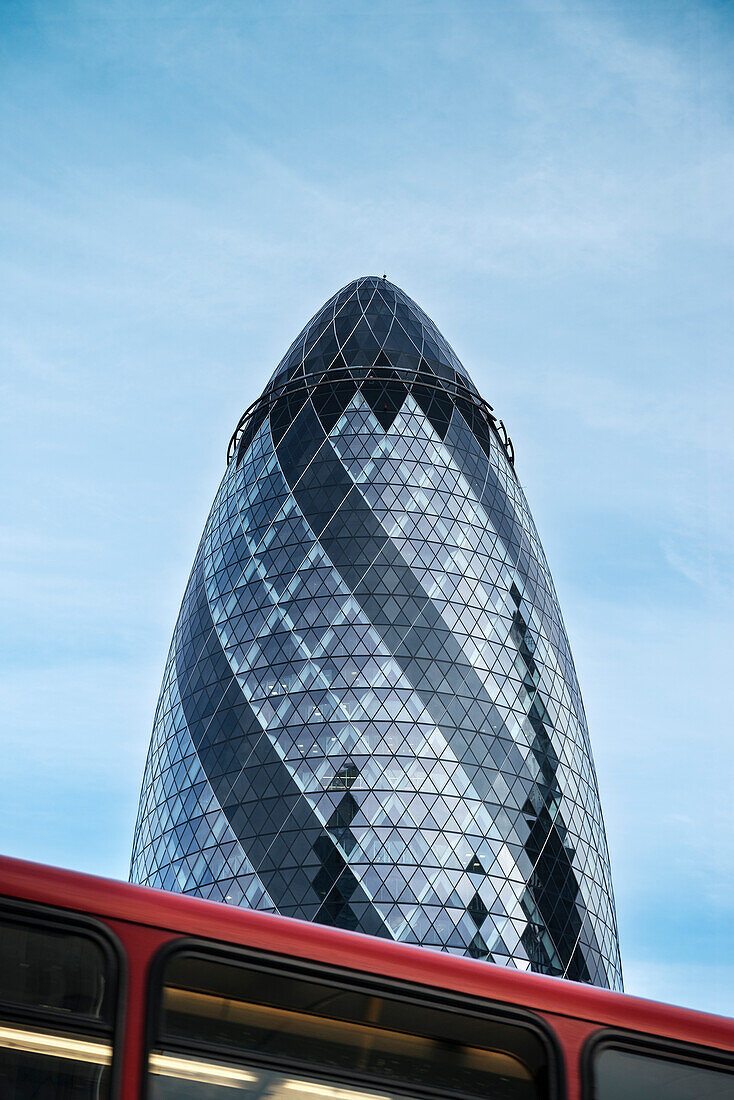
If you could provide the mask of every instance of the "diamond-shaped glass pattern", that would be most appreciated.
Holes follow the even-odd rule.
[[[386,280],[367,277],[347,286],[325,305],[295,341],[254,409],[242,421],[192,569],[168,658],[143,784],[130,874],[136,882],[326,923],[516,967],[621,989],[621,973],[609,860],[583,706],[553,584],[524,495],[514,474],[511,446],[448,344],[414,302]]]

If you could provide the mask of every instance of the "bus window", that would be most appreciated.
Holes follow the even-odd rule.
[[[114,979],[112,959],[98,940],[76,928],[55,924],[46,926],[39,919],[0,915],[0,1097],[33,1097],[42,1100],[104,1100],[108,1096],[112,1049]]]
[[[541,1035],[528,1024],[499,1017],[468,1005],[403,999],[400,995],[346,979],[344,986],[328,979],[184,952],[172,958],[165,969],[157,1044],[150,1058],[151,1100],[233,1100],[238,1095],[259,1100],[391,1100],[395,1096],[474,1096],[495,1100],[533,1100],[549,1097],[549,1051]]]
[[[593,1060],[594,1100],[617,1100],[622,1097],[626,1100],[731,1100],[734,1095],[734,1064],[729,1067],[703,1063],[699,1059],[686,1061],[684,1054],[646,1052],[603,1046]]]

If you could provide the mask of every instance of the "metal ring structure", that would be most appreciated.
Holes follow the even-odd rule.
[[[338,373],[330,368],[304,379],[292,379],[264,393],[244,411],[229,441],[227,452],[227,466],[235,455],[241,439],[249,423],[257,413],[269,411],[282,397],[294,395],[306,391],[308,395],[323,384],[335,384],[349,381],[359,383],[366,380],[400,381],[407,385],[419,385],[445,395],[470,402],[482,415],[495,435],[507,458],[514,473],[514,448],[503,422],[495,416],[492,406],[478,394],[457,382],[444,381],[440,385],[435,374],[424,371],[398,367],[357,367]]]

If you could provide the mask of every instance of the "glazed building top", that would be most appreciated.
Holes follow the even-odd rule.
[[[456,399],[463,403],[462,411],[476,435],[485,436],[488,430],[496,434],[511,464],[515,462],[512,445],[501,421],[497,419],[491,405],[483,400],[456,354],[428,316],[406,293],[383,277],[367,276],[349,283],[330,298],[299,333],[271,377],[261,397],[244,413],[229,444],[228,462],[237,450],[241,457],[268,412],[275,411],[275,420],[286,429],[310,395],[328,432],[349,404],[358,386],[386,431],[410,391],[440,436],[444,439]],[[481,446],[489,453],[486,439]]]
[[[381,365],[417,370],[421,361],[439,376],[450,381],[458,381],[476,393],[474,386],[454,351],[430,319],[404,291],[383,277],[367,276],[351,282],[337,292],[307,324],[293,343],[271,377],[268,387],[296,377],[311,377],[333,366]],[[381,353],[388,360],[384,363],[378,362]]]

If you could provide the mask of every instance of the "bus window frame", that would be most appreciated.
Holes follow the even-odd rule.
[[[565,1054],[559,1038],[546,1020],[530,1010],[503,1002],[451,991],[435,985],[423,985],[360,970],[334,966],[305,958],[285,955],[264,949],[190,937],[179,937],[166,942],[155,952],[150,965],[147,987],[142,1100],[149,1100],[150,1055],[157,1048],[161,1048],[163,1038],[161,1034],[164,972],[172,957],[182,954],[246,967],[268,973],[276,972],[293,978],[320,982],[352,992],[368,992],[388,997],[405,1005],[418,1004],[449,1013],[463,1013],[509,1025],[515,1024],[530,1031],[538,1038],[546,1055],[548,1071],[548,1100],[565,1100],[567,1093]],[[395,1082],[395,1094],[406,1098],[430,1098],[431,1091],[414,1090]],[[360,1080],[359,1074],[341,1070],[340,1083],[347,1086]],[[220,1047],[222,1057],[232,1063],[237,1062],[230,1048]],[[362,1078],[362,1084],[374,1090],[383,1087],[368,1078]],[[320,1069],[316,1063],[309,1071],[318,1079]],[[456,1092],[456,1100],[462,1100],[462,1094]],[[208,1048],[214,1054],[214,1045]],[[203,1043],[200,1052],[207,1048]]]
[[[22,901],[8,896],[0,896],[0,921],[7,918],[20,924],[69,933],[75,932],[91,940],[101,949],[113,986],[110,1002],[112,1018],[111,1027],[103,1021],[90,1017],[76,1016],[51,1009],[38,1009],[0,1001],[0,1011],[7,1009],[7,1018],[42,1028],[58,1027],[62,1033],[72,1031],[75,1023],[87,1030],[90,1036],[109,1038],[112,1049],[110,1072],[109,1100],[119,1100],[122,1080],[128,979],[127,957],[122,942],[110,927],[97,917],[40,903]]]
[[[594,1074],[595,1061],[602,1052],[608,1049],[655,1058],[664,1061],[680,1062],[705,1069],[725,1069],[730,1071],[734,1083],[734,1052],[729,1052],[652,1033],[605,1027],[594,1031],[587,1039],[582,1048],[580,1058],[580,1074],[583,1100],[596,1100],[597,1095]]]

